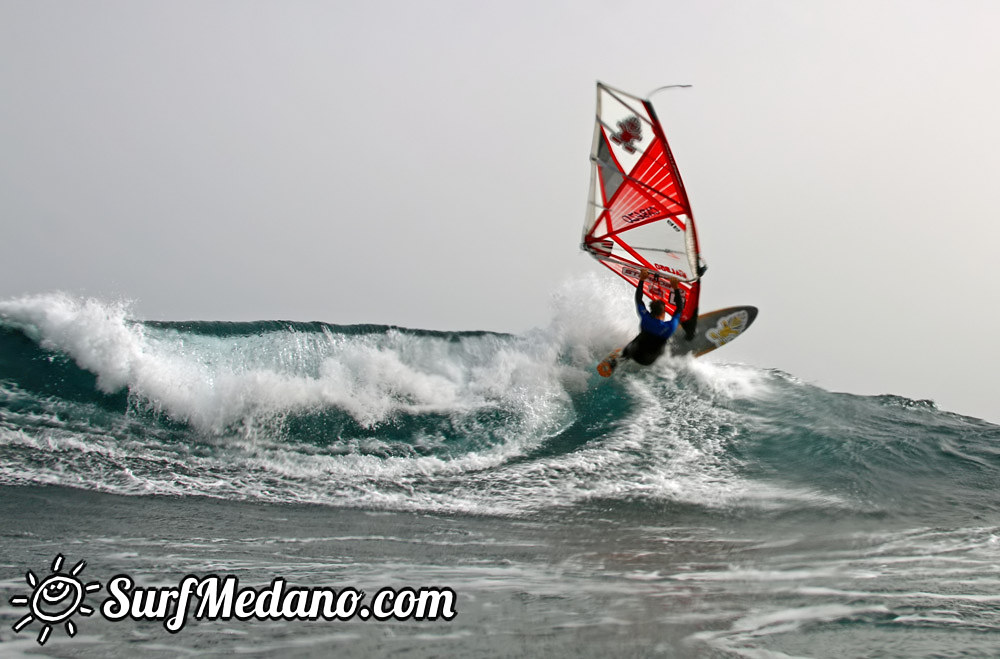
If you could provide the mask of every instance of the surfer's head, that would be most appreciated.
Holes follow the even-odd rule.
[[[658,299],[651,301],[650,306],[650,314],[656,318],[661,319],[665,316],[665,305],[663,301]]]

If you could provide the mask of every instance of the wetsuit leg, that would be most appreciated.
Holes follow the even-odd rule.
[[[694,339],[697,323],[697,309],[694,315],[686,321],[684,321],[680,324],[685,333],[685,340],[690,341]]]
[[[627,345],[622,353],[622,357],[626,357],[641,365],[646,366],[651,365],[663,352],[666,341],[652,335],[640,334]]]

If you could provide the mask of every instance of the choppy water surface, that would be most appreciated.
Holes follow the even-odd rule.
[[[348,654],[596,656],[611,653],[676,656],[996,656],[1000,651],[997,629],[1000,542],[998,426],[894,395],[868,397],[822,390],[781,372],[743,365],[670,359],[602,381],[592,365],[631,330],[628,314],[582,290],[561,296],[550,327],[523,335],[283,322],[141,322],[120,305],[53,294],[0,302],[0,485],[3,489],[3,570],[0,582],[4,602],[25,588],[24,571],[44,572],[56,551],[88,562],[87,573],[103,582],[125,570],[156,583],[175,583],[187,573],[231,572],[248,583],[266,584],[277,575],[301,583],[340,583],[373,592],[386,585],[447,585],[459,593],[460,615],[452,622],[197,623],[172,636],[153,623],[82,619],[75,638],[55,629],[43,649],[29,632],[13,633],[17,607],[1,608],[0,651],[103,656],[131,647],[170,657],[180,651],[318,656]],[[603,317],[576,310],[608,307]]]

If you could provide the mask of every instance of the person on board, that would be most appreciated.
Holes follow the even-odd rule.
[[[653,300],[648,311],[643,300],[644,284],[650,274],[647,269],[643,269],[640,275],[635,297],[636,309],[640,319],[640,332],[623,350],[618,359],[628,358],[641,365],[649,366],[663,354],[666,343],[676,330],[685,305],[685,296],[676,279],[670,279],[671,303],[677,307],[669,320],[664,320],[666,314],[665,305],[662,300]]]

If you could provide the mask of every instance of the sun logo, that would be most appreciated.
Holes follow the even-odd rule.
[[[63,554],[58,554],[52,562],[52,573],[40,581],[30,569],[26,574],[26,582],[34,590],[30,596],[16,596],[9,599],[10,605],[18,607],[28,607],[29,613],[22,617],[12,628],[14,632],[18,632],[35,620],[41,621],[42,627],[37,638],[38,645],[44,645],[50,636],[53,625],[57,625],[65,622],[66,633],[71,637],[75,636],[77,629],[71,618],[77,612],[85,616],[91,616],[95,610],[83,603],[87,593],[101,589],[99,581],[85,584],[77,577],[86,566],[86,561],[80,561],[67,573],[61,573],[64,560]]]
[[[747,311],[739,311],[721,318],[715,327],[707,332],[706,335],[717,347],[725,344],[732,340],[741,333],[746,326],[748,318]]]

